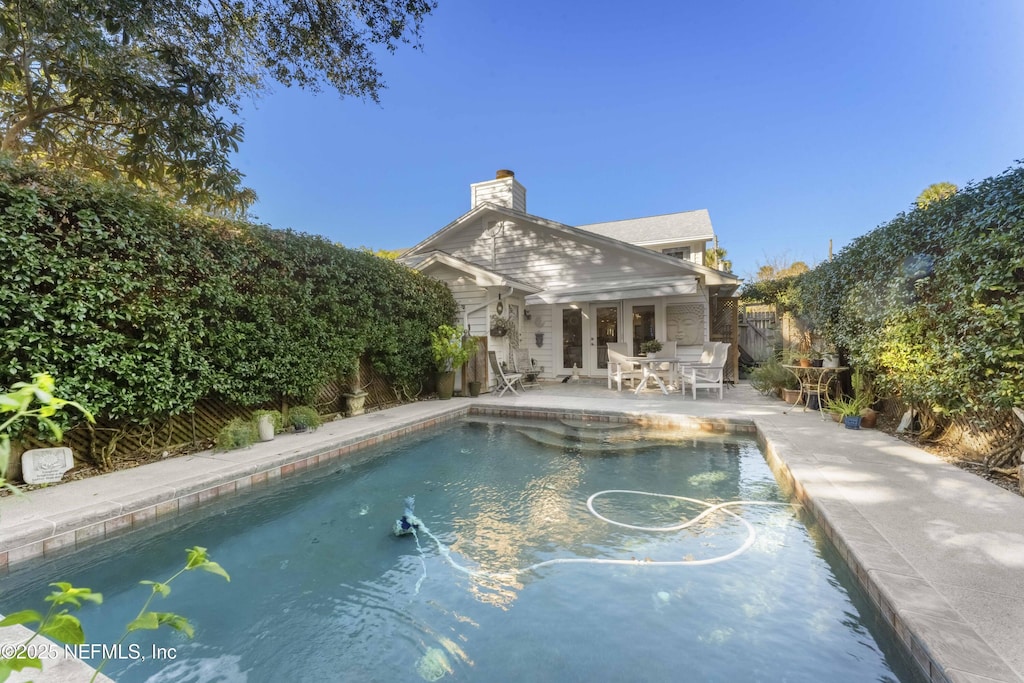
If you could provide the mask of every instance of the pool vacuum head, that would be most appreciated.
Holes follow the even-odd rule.
[[[414,497],[410,496],[405,499],[405,512],[400,519],[396,520],[393,530],[394,536],[401,536],[411,534],[420,526],[420,520],[413,514],[414,504]]]

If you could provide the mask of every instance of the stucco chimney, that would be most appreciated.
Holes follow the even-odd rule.
[[[514,171],[506,169],[499,169],[494,180],[471,184],[471,209],[485,202],[513,209],[526,213],[526,188],[516,180]]]

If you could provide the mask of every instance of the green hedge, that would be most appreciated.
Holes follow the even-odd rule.
[[[876,371],[881,386],[909,402],[930,406],[936,413],[959,414],[1024,405],[1024,195],[1024,169],[1017,166],[996,177],[972,184],[949,198],[903,214],[854,241],[832,260],[799,277],[794,286],[797,315],[848,352],[852,364]]]
[[[320,237],[205,216],[123,186],[97,182],[0,160],[0,325],[4,328],[0,366],[0,386],[46,371],[57,377],[63,393],[83,402],[100,417],[138,422],[189,411],[199,398],[216,397],[245,406],[280,400],[306,402],[323,383],[351,372],[366,354],[380,373],[396,384],[415,385],[431,371],[429,331],[454,319],[457,304],[445,285],[368,252],[343,248]]]

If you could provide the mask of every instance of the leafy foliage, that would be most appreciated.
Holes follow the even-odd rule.
[[[456,370],[466,363],[476,352],[477,346],[476,339],[466,334],[462,327],[443,324],[431,333],[431,349],[436,370],[440,372],[450,372]]]
[[[217,451],[225,451],[247,447],[251,445],[257,440],[258,436],[256,424],[251,420],[244,420],[240,418],[234,418],[218,431],[215,447]]]
[[[201,215],[128,188],[0,160],[0,324],[5,330],[0,383],[44,371],[58,377],[64,390],[102,418],[139,423],[186,412],[201,398],[215,396],[239,405],[257,405],[273,401],[306,402],[326,382],[350,373],[364,354],[384,377],[397,385],[418,383],[431,369],[430,332],[455,318],[456,303],[446,286],[392,261],[333,244],[324,238]]]
[[[931,204],[937,201],[940,201],[956,193],[958,189],[956,185],[948,182],[939,182],[931,185],[921,192],[915,201],[916,204],[919,209],[925,209]]]
[[[955,414],[992,408],[1005,410],[1024,403],[1024,355],[1020,334],[1024,326],[1024,169],[1017,166],[1000,175],[969,186],[939,202],[905,213],[854,241],[832,260],[799,277],[798,312],[813,319],[819,332],[845,349],[853,365],[875,373],[877,389],[898,395],[908,402],[930,406],[935,413]]]
[[[314,407],[308,406],[297,406],[290,409],[288,416],[289,423],[298,430],[303,430],[309,428],[316,428],[321,424],[319,415]]]
[[[343,95],[378,99],[383,84],[373,51],[379,46],[393,52],[400,44],[418,42],[423,19],[436,7],[430,0],[365,0],[311,3],[298,0],[267,0],[156,2],[137,0],[16,0],[0,5],[0,151],[44,159],[54,167],[83,169],[109,178],[124,177],[195,205],[244,210],[256,196],[239,186],[242,176],[229,161],[244,136],[241,125],[224,117],[238,114],[240,99],[263,92],[270,81],[318,90],[325,83]]]

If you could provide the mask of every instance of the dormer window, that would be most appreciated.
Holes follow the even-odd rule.
[[[691,247],[675,247],[661,250],[663,254],[683,260],[691,260]]]

